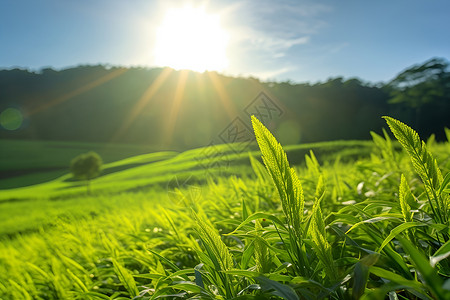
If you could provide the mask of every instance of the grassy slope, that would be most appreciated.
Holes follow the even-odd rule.
[[[269,198],[263,201],[260,197],[273,194],[273,186],[243,176],[243,180],[228,177],[229,174],[244,175],[252,171],[247,167],[248,155],[247,151],[231,153],[225,145],[216,149],[221,149],[234,164],[224,170],[217,163],[222,156],[217,155],[211,160],[205,154],[205,149],[195,149],[153,163],[151,156],[139,156],[108,164],[102,176],[93,181],[94,195],[86,197],[84,187],[68,180],[69,174],[45,184],[0,192],[3,200],[0,204],[0,264],[4,266],[5,276],[0,276],[0,294],[25,298],[28,293],[31,298],[37,295],[48,298],[73,298],[85,289],[70,275],[76,273],[88,290],[110,295],[119,289],[126,295],[112,269],[110,257],[119,259],[135,274],[156,273],[154,258],[144,249],[148,247],[182,263],[197,263],[189,255],[190,244],[180,238],[188,234],[186,230],[192,225],[192,219],[171,201],[167,185],[174,176],[206,176],[202,163],[212,167],[217,173],[217,184],[200,185],[201,198],[188,197],[194,206],[202,207],[217,223],[220,228],[233,218],[242,218],[241,199],[246,198],[250,211],[270,211],[278,209],[278,203],[268,206],[273,199]],[[351,158],[368,155],[373,148],[371,143],[349,142],[333,142],[329,143],[285,147],[290,161],[303,162],[305,154],[312,148],[319,158],[329,184],[329,192],[323,209],[336,211],[333,202],[342,201],[341,208],[347,200],[361,202],[366,199],[365,193],[375,193],[377,198],[392,201],[392,196],[398,189],[396,178],[382,176],[383,164],[376,174],[364,159],[357,166]],[[300,167],[298,171],[304,186],[307,204],[310,209],[316,182],[307,168]],[[450,166],[448,147],[441,147],[432,149],[447,172]],[[179,231],[174,234],[172,225],[167,221],[166,214],[172,217]],[[361,195],[355,187],[365,180]],[[181,245],[178,252],[166,245]],[[409,164],[409,159],[403,156],[401,165]],[[139,166],[133,165],[137,161],[150,163]],[[147,284],[149,279],[140,279],[139,284]],[[138,187],[150,184],[152,188],[142,189]],[[244,186],[245,196],[241,193],[240,186]],[[387,181],[393,181],[397,185],[392,185]]]
[[[156,184],[165,184],[175,176],[188,177],[196,174],[201,177],[203,173],[207,172],[228,174],[236,171],[236,166],[249,164],[248,159],[248,152],[259,156],[253,145],[244,149],[239,149],[240,145],[217,145],[212,148],[200,148],[187,151],[179,154],[175,152],[159,152],[128,157],[120,160],[110,161],[115,157],[120,157],[135,152],[144,151],[145,148],[137,146],[79,144],[77,143],[52,143],[9,141],[3,150],[10,159],[1,159],[0,164],[0,172],[12,169],[13,163],[17,163],[17,170],[35,169],[44,168],[39,172],[32,174],[0,180],[0,201],[33,198],[64,197],[85,192],[84,183],[72,180],[67,168],[57,171],[47,171],[46,167],[50,168],[67,166],[67,160],[75,154],[91,150],[98,151],[106,163],[103,167],[102,175],[92,181],[93,192],[118,192]],[[317,155],[325,159],[338,153],[347,158],[368,155],[372,146],[370,142],[358,141],[339,141],[300,145],[287,146],[286,150],[292,162],[297,165],[302,162],[305,154],[312,148]],[[52,180],[33,185],[25,186],[27,182],[32,181],[28,177]],[[19,187],[7,189],[8,181],[12,181]],[[33,148],[35,156],[31,155]]]
[[[90,151],[94,151],[99,153],[105,163],[109,163],[130,157],[151,152],[151,147],[140,145],[132,145],[70,142],[36,141],[12,140],[0,140],[0,189],[7,189],[25,186],[49,181],[67,173],[71,159],[80,154]]]
[[[219,178],[233,175],[244,177],[252,173],[248,158],[249,152],[253,155],[259,157],[259,152],[253,150],[254,146],[234,152],[239,146],[218,145],[213,148],[200,148],[187,151],[178,154],[174,152],[159,152],[134,156],[104,164],[102,175],[93,180],[91,184],[93,194],[91,198],[86,196],[86,188],[83,182],[73,181],[70,174],[65,174],[57,178],[44,183],[19,188],[0,190],[0,236],[35,231],[41,226],[46,226],[67,212],[79,216],[94,214],[99,214],[105,207],[114,208],[109,203],[102,200],[121,193],[145,191],[152,190],[161,192],[165,200],[174,188],[186,186],[190,184],[202,185],[209,178]],[[339,153],[345,158],[350,159],[355,156],[368,155],[372,148],[372,143],[357,141],[340,141],[301,145],[286,146],[287,153],[293,162],[301,163],[304,159],[304,155],[311,149],[320,157],[327,160],[331,159]],[[109,153],[118,153],[121,147],[114,149],[110,148]],[[56,157],[62,160],[63,154],[59,153]],[[25,144],[26,148],[33,145],[29,143]],[[71,148],[70,153],[75,150]]]

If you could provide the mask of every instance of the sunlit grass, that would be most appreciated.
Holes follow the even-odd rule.
[[[0,219],[0,266],[5,272],[0,273],[0,298],[23,299],[45,298],[50,299],[100,299],[140,297],[144,299],[173,295],[183,298],[195,297],[231,299],[245,295],[247,299],[309,299],[383,299],[387,297],[402,299],[447,299],[449,292],[446,285],[450,277],[448,221],[439,217],[436,210],[449,204],[445,175],[450,171],[449,159],[450,143],[429,142],[425,149],[437,159],[436,167],[443,175],[436,190],[441,205],[432,209],[435,200],[427,196],[427,189],[411,163],[409,155],[387,136],[374,135],[374,142],[335,142],[287,147],[283,149],[261,125],[257,134],[259,141],[268,140],[267,144],[259,143],[271,176],[259,160],[260,152],[253,146],[238,154],[230,150],[229,145],[216,146],[222,153],[227,154],[234,164],[226,170],[215,167],[207,175],[202,165],[209,165],[215,160],[202,155],[206,149],[195,149],[178,154],[170,152],[142,155],[106,164],[104,174],[93,181],[93,195],[87,196],[84,187],[73,181],[65,181],[70,175],[45,184],[2,192]],[[170,185],[175,175],[182,182],[192,176],[196,179],[185,185]],[[287,155],[282,168],[276,167],[285,150]]]

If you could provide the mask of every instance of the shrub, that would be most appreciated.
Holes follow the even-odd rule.
[[[86,180],[87,192],[90,193],[90,180],[96,177],[100,174],[102,164],[102,160],[100,156],[96,153],[91,151],[80,155],[74,158],[71,162],[70,169],[73,175],[73,177],[79,180]]]

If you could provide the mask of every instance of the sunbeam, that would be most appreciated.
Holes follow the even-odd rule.
[[[29,117],[33,115],[48,109],[49,108],[62,103],[74,97],[84,93],[93,89],[125,73],[128,69],[123,68],[119,68],[111,72],[109,72],[105,75],[87,84],[69,92],[59,97],[47,101],[43,104],[37,107],[29,109],[25,114],[25,117]]]
[[[125,134],[136,118],[141,112],[144,107],[149,103],[152,98],[160,88],[167,79],[170,74],[172,73],[173,69],[168,68],[164,68],[162,72],[158,76],[147,89],[136,103],[128,114],[124,119],[121,126],[112,138],[111,141],[117,141]]]
[[[184,92],[188,75],[189,75],[189,71],[185,70],[181,70],[179,76],[179,77],[171,107],[169,116],[167,119],[167,123],[165,127],[166,128],[164,145],[169,145],[172,139],[178,115],[182,102],[184,96]]]
[[[217,73],[213,72],[209,72],[207,73],[213,85],[226,112],[230,120],[234,119],[238,114],[226,90],[221,81],[218,77]]]

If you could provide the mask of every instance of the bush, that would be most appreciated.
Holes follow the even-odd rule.
[[[90,191],[90,180],[96,177],[100,174],[102,164],[102,160],[100,156],[96,153],[92,151],[80,155],[74,158],[71,162],[70,169],[73,175],[73,177],[79,180],[86,180],[87,190],[89,194]]]

